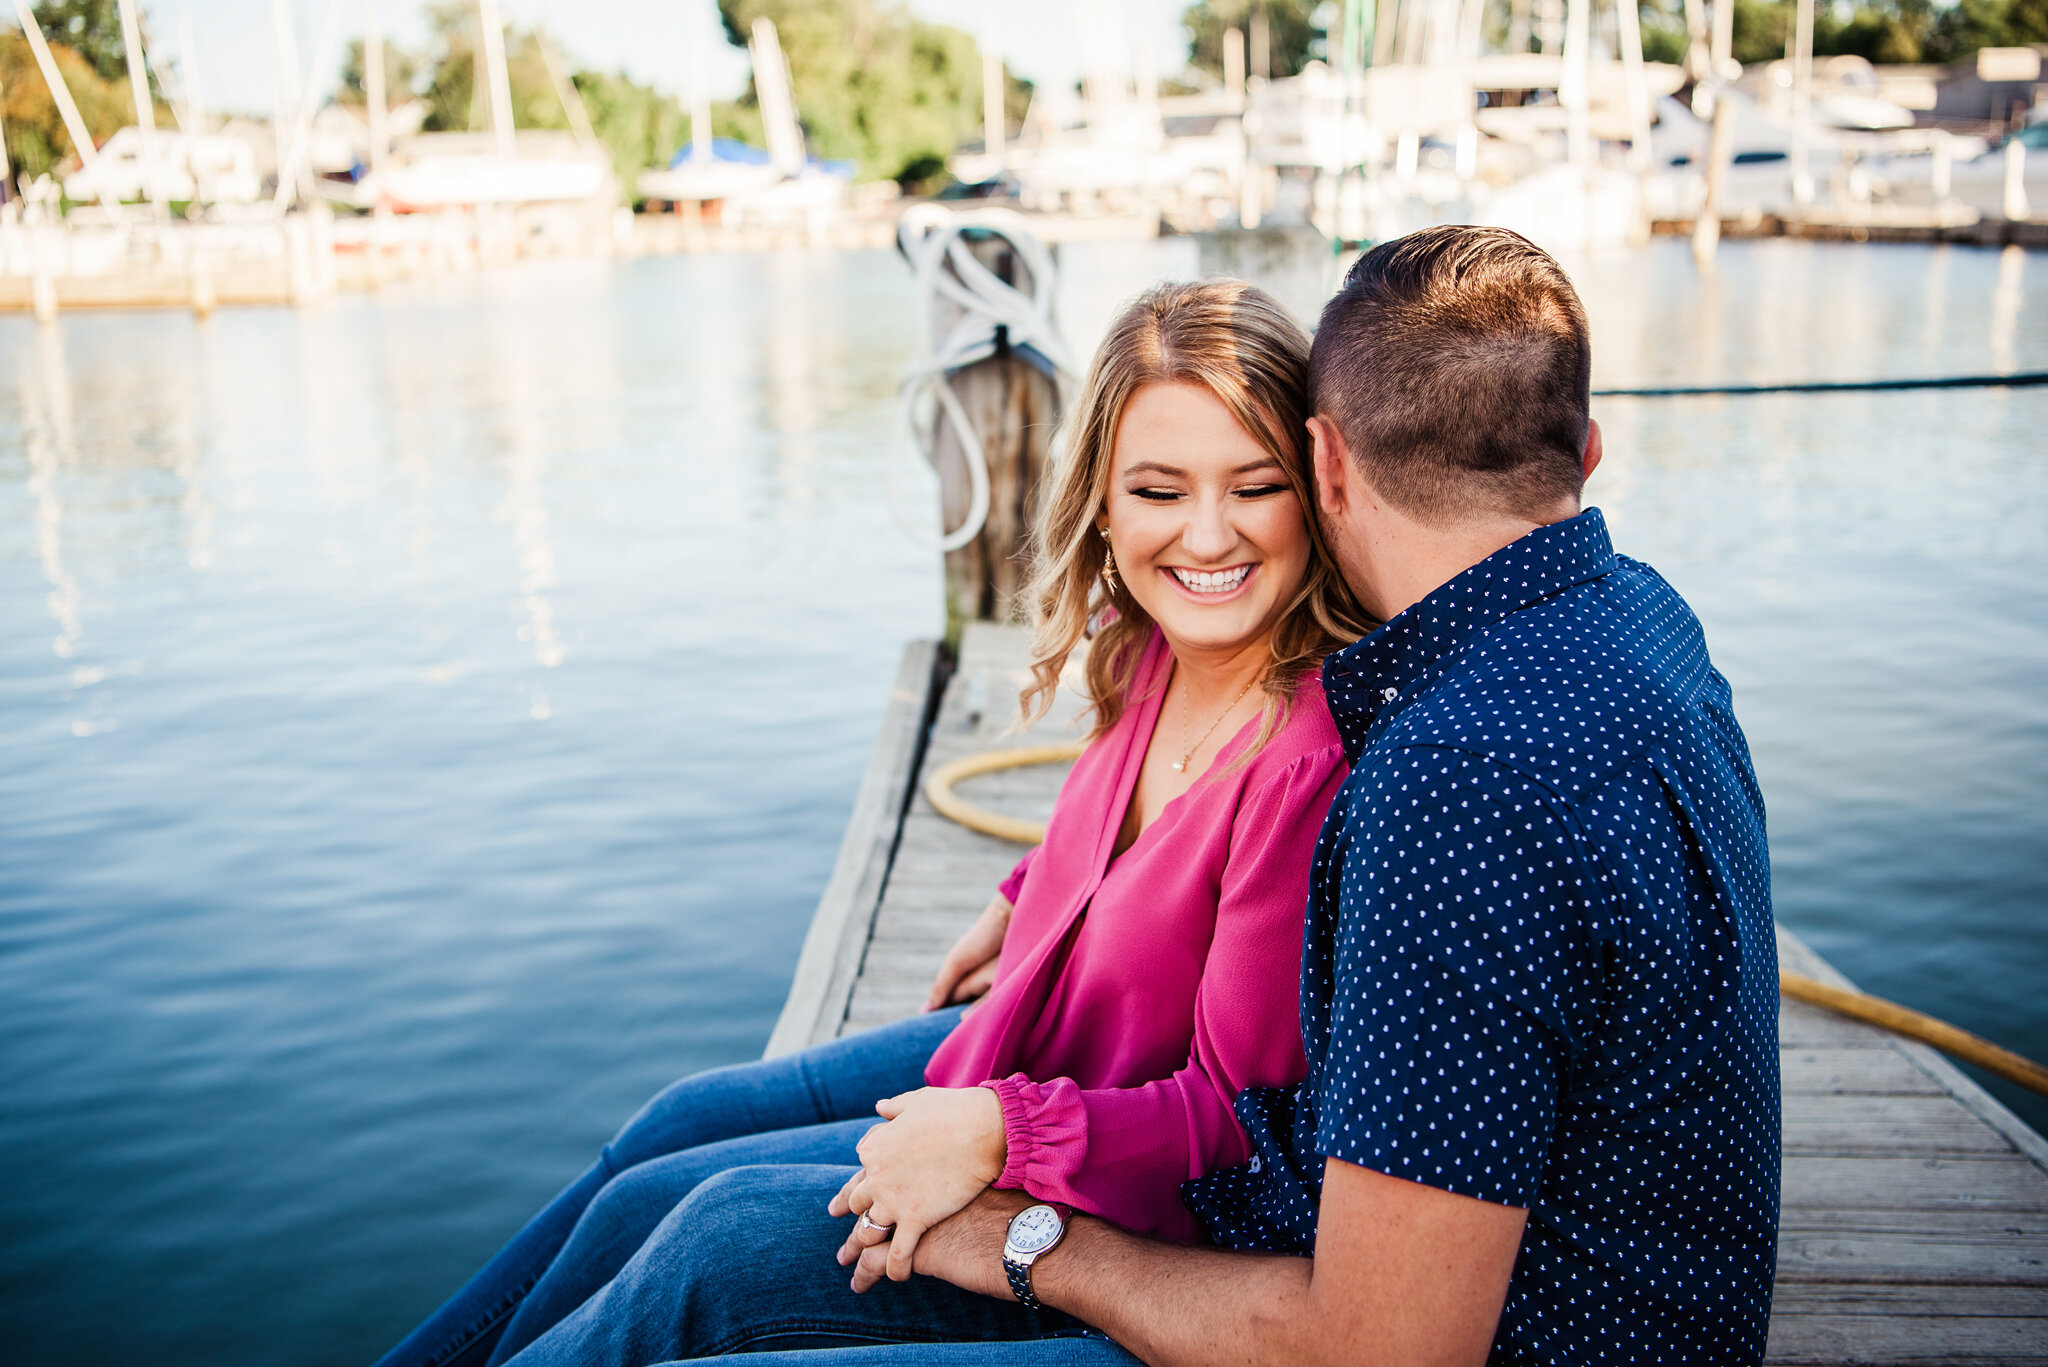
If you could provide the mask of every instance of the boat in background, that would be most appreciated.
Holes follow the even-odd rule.
[[[802,224],[825,229],[841,214],[856,167],[848,161],[823,162],[809,155],[796,110],[792,78],[774,21],[762,16],[754,20],[748,44],[768,148],[764,149],[712,134],[700,58],[693,80],[691,139],[664,169],[643,172],[636,183],[645,199],[675,206],[694,221],[775,228]]]

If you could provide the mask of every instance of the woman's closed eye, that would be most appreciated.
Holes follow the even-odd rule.
[[[1231,490],[1232,496],[1247,501],[1261,499],[1287,492],[1289,486],[1279,483],[1270,483],[1245,486]],[[1187,496],[1186,491],[1157,487],[1132,488],[1129,493],[1136,497],[1150,502],[1167,503],[1177,501]]]

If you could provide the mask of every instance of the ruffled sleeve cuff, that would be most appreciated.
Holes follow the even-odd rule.
[[[1071,1194],[1071,1181],[1085,1151],[1085,1110],[1076,1085],[1064,1078],[1045,1084],[1035,1083],[1022,1073],[980,1084],[995,1093],[1001,1105],[1006,1143],[1006,1165],[994,1185],[1001,1189],[1021,1189],[1041,1199],[1068,1199]]]

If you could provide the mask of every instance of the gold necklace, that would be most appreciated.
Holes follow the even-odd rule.
[[[1221,722],[1249,692],[1260,676],[1255,672],[1241,690],[1195,742],[1186,751],[1180,759],[1173,762],[1171,766],[1175,772],[1184,772],[1196,752],[1207,740]],[[1190,722],[1189,715],[1189,692],[1183,691],[1183,741],[1186,741]]]

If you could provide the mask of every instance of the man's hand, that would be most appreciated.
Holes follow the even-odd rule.
[[[856,1148],[863,1165],[829,1204],[832,1215],[866,1214],[873,1224],[889,1228],[887,1274],[898,1282],[910,1278],[916,1246],[926,1230],[963,1208],[1002,1174],[1007,1155],[1001,1104],[993,1091],[983,1088],[925,1088],[878,1102],[876,1110],[890,1122],[868,1131]],[[872,1228],[857,1224],[841,1251],[841,1264],[849,1263],[871,1245],[879,1247],[884,1236]]]
[[[963,1289],[1004,1300],[1013,1299],[1001,1258],[1009,1220],[1036,1201],[1022,1192],[986,1190],[956,1214],[930,1228],[918,1242],[912,1264],[916,1274],[938,1277]],[[889,1245],[879,1244],[860,1251],[851,1286],[857,1293],[869,1290],[888,1274]],[[843,1248],[840,1259],[842,1265],[852,1260]]]
[[[1095,1326],[1152,1367],[1265,1364],[1293,1367],[1478,1367],[1488,1355],[1514,1266],[1527,1212],[1446,1192],[1331,1159],[1326,1165],[1315,1258],[1178,1246],[1145,1239],[1094,1218],[1076,1216],[1060,1246],[1033,1266],[1038,1299]],[[1032,1202],[1017,1192],[988,1192],[954,1217],[928,1231],[916,1254],[914,1270],[999,1298],[1009,1294],[999,1255],[1008,1218]],[[868,1286],[881,1277],[886,1258],[879,1248],[861,1256]]]

